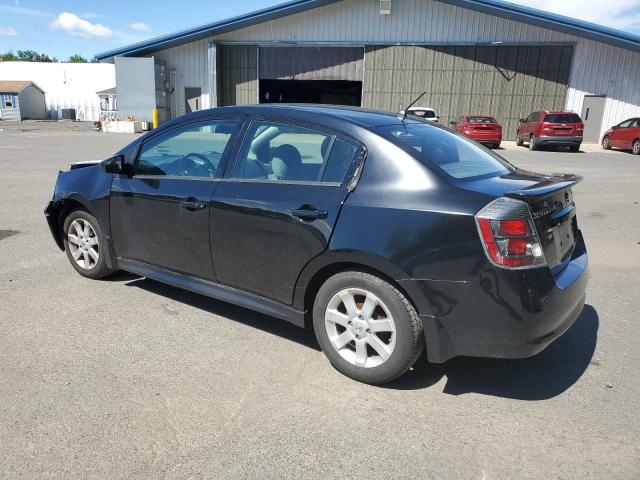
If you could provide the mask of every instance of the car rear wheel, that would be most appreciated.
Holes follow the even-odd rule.
[[[92,215],[83,210],[73,210],[66,218],[63,225],[63,240],[66,253],[69,260],[74,269],[83,276],[88,278],[99,279],[114,272],[106,266],[106,241],[97,221]]]
[[[323,351],[333,366],[342,373],[358,381],[371,384],[379,384],[391,381],[403,374],[414,364],[424,349],[424,338],[421,320],[413,306],[401,292],[389,283],[373,275],[357,271],[348,271],[331,276],[321,287],[314,302],[313,321],[316,336]]]
[[[602,141],[602,147],[603,149],[608,150],[611,148],[609,138],[608,136],[605,136]]]
[[[636,155],[640,155],[640,139],[638,139],[634,141],[632,147],[632,154]]]
[[[523,145],[523,141],[519,133],[520,132],[517,132],[516,137],[516,144],[517,146],[521,146]]]
[[[532,151],[536,150],[538,148],[536,142],[535,137],[534,135],[530,135],[529,142],[529,150]]]
[[[569,148],[570,151],[573,152],[579,152],[580,148],[580,146],[578,145],[571,145]]]

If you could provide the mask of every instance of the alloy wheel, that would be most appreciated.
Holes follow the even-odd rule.
[[[99,243],[97,235],[91,224],[87,221],[81,218],[77,218],[71,223],[67,232],[68,243],[71,255],[73,259],[79,267],[85,270],[91,270],[97,265],[99,258]]]
[[[603,149],[608,150],[609,148],[609,139],[608,137],[604,137],[602,144]]]
[[[325,328],[332,346],[347,362],[358,367],[371,368],[379,366],[386,362],[391,356],[395,347],[396,339],[396,328],[394,320],[388,307],[379,298],[369,291],[359,288],[347,288],[335,294],[329,302],[325,312]]]
[[[636,155],[640,155],[640,141],[636,140],[633,145],[632,148],[632,153]]]

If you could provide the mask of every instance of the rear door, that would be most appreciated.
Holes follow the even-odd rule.
[[[111,231],[116,257],[140,262],[207,279],[215,278],[212,264],[209,235],[210,229],[210,202],[229,151],[241,121],[237,118],[218,118],[179,126],[152,137],[141,145],[133,169],[133,175],[114,175],[110,200],[110,215]]]
[[[620,129],[620,148],[631,149],[633,141],[638,137],[638,128],[640,125],[638,125],[638,120],[632,119],[629,124],[626,128]]]
[[[295,284],[299,274],[308,262],[326,249],[341,207],[349,191],[349,182],[363,157],[364,148],[353,140],[308,124],[292,123],[285,120],[262,118],[253,121],[248,130],[235,162],[228,165],[224,179],[214,193],[212,217],[212,252],[218,282],[289,304],[292,300]]]

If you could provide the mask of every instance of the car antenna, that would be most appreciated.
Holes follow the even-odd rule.
[[[406,118],[408,109],[409,109],[428,92],[425,91],[421,94],[410,103],[405,109],[398,113],[398,117],[402,119],[403,120]]]

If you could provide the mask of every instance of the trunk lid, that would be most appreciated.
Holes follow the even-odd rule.
[[[583,179],[579,176],[567,174],[542,175],[521,170],[497,177],[459,184],[462,188],[496,196],[503,196],[522,200],[528,204],[545,256],[546,263],[554,273],[562,269],[570,259],[574,249],[578,232],[575,203],[573,199],[572,187]]]

